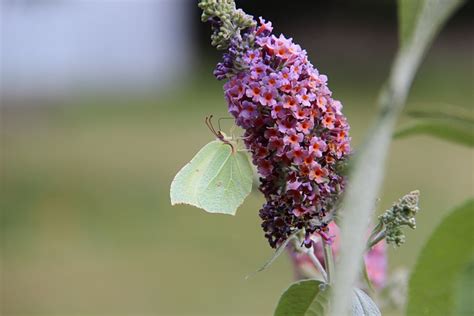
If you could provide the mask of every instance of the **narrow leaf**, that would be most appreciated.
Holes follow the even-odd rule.
[[[325,316],[328,309],[329,299],[329,286],[321,281],[315,280],[305,280],[294,283],[284,292],[279,301],[275,311],[274,316]]]
[[[237,209],[243,202],[251,190],[253,173],[249,160],[244,152],[234,151],[229,145],[217,140],[209,143],[201,149],[191,161],[179,171],[172,182],[170,192],[171,201],[172,205],[183,203],[192,205],[201,208],[210,213],[220,213],[234,215]]]
[[[447,104],[439,105],[429,105],[431,106],[414,109],[407,112],[407,115],[414,118],[433,119],[440,119],[448,121],[448,120],[453,121],[457,123],[463,123],[473,127],[474,123],[474,118],[472,110],[469,110],[462,107]]]
[[[454,315],[456,286],[457,281],[463,274],[474,253],[474,204],[474,200],[471,200],[456,209],[443,219],[440,224],[435,230],[423,248],[413,271],[409,283],[409,297],[407,311],[407,316],[430,315]]]
[[[474,125],[470,126],[466,124],[445,120],[429,120],[425,119],[403,127],[394,134],[394,138],[404,138],[423,134],[428,135],[467,146],[472,147],[474,146]]]
[[[270,258],[269,260],[265,262],[263,266],[253,273],[247,276],[246,279],[250,278],[252,276],[256,273],[263,271],[269,267],[282,253],[285,249],[289,242],[293,240],[297,240],[297,237],[298,233],[302,230],[298,230],[289,236],[283,243],[279,245],[274,253]]]

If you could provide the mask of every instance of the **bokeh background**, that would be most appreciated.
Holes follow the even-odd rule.
[[[176,172],[205,144],[214,138],[202,121],[207,114],[227,118],[221,83],[212,78],[212,70],[220,55],[210,46],[208,26],[201,23],[196,1],[158,0],[154,1],[44,0],[2,0],[1,5],[1,219],[1,315],[271,315],[279,296],[292,280],[292,269],[288,258],[282,257],[268,270],[247,280],[245,276],[257,269],[273,253],[263,236],[257,212],[264,199],[258,192],[253,192],[234,216],[210,215],[189,206],[170,206],[169,185]],[[240,0],[237,4],[253,16],[263,16],[272,21],[276,32],[290,36],[307,51],[314,65],[329,77],[330,88],[343,103],[352,128],[354,147],[360,144],[375,113],[374,101],[388,71],[397,46],[396,1],[260,1]],[[408,243],[401,248],[389,250],[391,272],[410,271],[425,240],[447,211],[473,194],[473,150],[429,137],[422,136],[392,142],[385,182],[376,208],[380,213],[400,196],[413,189],[421,189],[422,196],[417,230],[407,234]],[[473,110],[473,5],[470,1],[449,21],[430,51],[417,76],[406,109],[452,104]],[[401,315],[402,311],[386,304],[386,315]],[[409,121],[404,116],[399,124]]]

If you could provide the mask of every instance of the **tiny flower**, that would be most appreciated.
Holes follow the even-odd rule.
[[[266,88],[261,95],[260,99],[260,103],[265,106],[272,106],[276,104],[277,102],[276,100],[277,94],[276,90],[271,88]]]
[[[333,115],[328,115],[330,114],[326,115],[325,115],[322,120],[322,124],[325,128],[329,129],[333,129],[334,128],[335,118]]]
[[[284,67],[279,74],[279,76],[281,79],[282,86],[284,85],[288,85],[290,82],[290,69],[286,67]]]
[[[295,191],[299,190],[299,189],[302,184],[302,183],[297,180],[293,181],[287,182],[286,189],[288,191]]]
[[[338,158],[339,158],[350,153],[350,146],[349,142],[343,142],[337,147],[337,151],[336,154]]]
[[[299,205],[295,207],[294,207],[292,211],[292,212],[296,217],[300,217],[304,215],[304,214],[308,212],[303,206]]]
[[[318,183],[322,183],[326,181],[327,181],[328,172],[326,168],[321,167],[318,163],[314,163],[309,174],[310,181],[311,180],[317,181],[315,182]]]
[[[302,149],[300,145],[294,145],[291,150],[287,153],[287,157],[291,159],[292,159],[295,164],[301,164],[306,156],[307,156],[307,152]]]
[[[278,124],[278,130],[283,133],[285,133],[289,130],[295,128],[296,124],[296,121],[288,117],[282,121],[279,121]]]
[[[258,113],[256,105],[254,103],[247,101],[243,101],[242,104],[242,111],[240,112],[240,116],[246,119],[250,119],[255,118],[258,116]]]
[[[252,82],[246,90],[246,96],[250,98],[255,102],[259,102],[259,98],[260,100],[262,90],[259,83],[255,83],[255,81],[253,84]]]
[[[281,87],[282,84],[278,74],[274,73],[272,73],[267,76],[265,76],[262,80],[264,86],[276,89],[280,87]]]
[[[257,50],[250,50],[244,55],[243,59],[248,65],[253,64],[258,60],[260,56],[260,52]]]
[[[299,78],[300,74],[301,74],[302,68],[301,62],[295,62],[290,68],[290,78],[295,80]]]
[[[255,150],[254,151],[256,156],[261,159],[266,158],[269,153],[268,149],[265,147],[259,144]]]
[[[310,92],[308,92],[306,88],[302,88],[297,97],[298,102],[305,106],[311,106],[311,102],[315,100],[315,98],[316,98],[314,94]]]
[[[270,138],[269,145],[269,149],[275,151],[277,156],[282,156],[284,152],[285,145],[284,141],[280,138],[275,136],[273,136]]]
[[[227,90],[226,89],[226,93],[229,98],[238,99],[242,98],[242,97],[245,93],[245,89],[243,85],[239,82],[237,83]]]
[[[271,111],[271,115],[273,119],[276,119],[284,117],[285,110],[282,104],[278,103],[276,104],[274,104]]]
[[[308,155],[305,157],[304,162],[306,166],[312,166],[314,161],[314,157],[315,157],[313,153],[312,152],[308,152]],[[310,171],[308,168],[307,172],[309,175],[309,171]]]
[[[284,99],[283,107],[286,108],[290,109],[294,111],[297,111],[298,103],[295,97],[286,95],[288,96],[283,97],[285,98]]]
[[[266,159],[261,159],[263,160],[259,160],[257,167],[259,173],[263,176],[268,176],[272,173],[273,167],[273,166],[270,160]]]
[[[267,35],[271,34],[271,33],[273,29],[272,24],[270,21],[267,23],[265,23],[265,20],[261,17],[259,17],[260,26],[257,30],[255,34],[258,36],[259,35],[267,36]]]
[[[313,137],[311,140],[309,150],[309,152],[313,153],[316,157],[321,157],[323,152],[326,151],[327,147],[327,144],[323,140],[318,137]]]
[[[269,128],[265,130],[264,135],[265,138],[270,139],[272,137],[278,136],[278,132],[277,129],[273,128]]]
[[[267,66],[266,65],[262,63],[258,63],[252,67],[251,74],[251,78],[254,79],[261,79],[264,75],[266,71]]]
[[[297,123],[296,129],[304,134],[310,134],[310,133],[314,126],[314,124],[312,120],[304,120],[302,121]]]
[[[327,107],[326,109],[327,100],[325,96],[323,95],[319,96],[316,100],[316,103],[319,108],[323,111],[326,111]]]
[[[296,112],[293,113],[294,117],[299,120],[307,118],[309,115],[309,109],[305,108],[298,108]]]
[[[303,134],[297,132],[293,130],[289,130],[287,134],[284,138],[283,140],[286,146],[287,145],[294,146],[300,144],[298,143],[302,142],[304,137]]]

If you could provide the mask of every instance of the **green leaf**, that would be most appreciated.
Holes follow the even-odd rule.
[[[357,288],[353,288],[354,292],[352,302],[352,316],[380,316],[381,313],[377,306],[369,296],[363,291]]]
[[[297,231],[290,235],[284,242],[279,245],[273,255],[265,262],[263,266],[253,273],[247,276],[246,279],[250,278],[252,276],[256,273],[263,271],[269,267],[282,253],[285,249],[289,242],[296,239],[298,234],[301,230],[297,230]]]
[[[366,260],[362,260],[362,272],[363,278],[370,292],[373,293],[375,292],[373,285],[369,277],[367,267],[365,261]]]
[[[378,102],[379,112],[375,121],[368,133],[352,164],[348,184],[339,214],[341,214],[341,249],[333,289],[333,301],[330,316],[346,315],[350,308],[352,290],[360,271],[360,261],[356,258],[361,258],[365,249],[365,242],[364,238],[373,208],[383,182],[385,165],[394,128],[399,114],[403,108],[413,80],[421,62],[433,39],[446,21],[463,1],[459,0],[424,0],[419,12],[412,17],[408,17],[402,12],[407,12],[405,7],[400,8],[401,18],[400,23],[406,24],[411,21],[405,28],[410,30],[407,40],[403,42],[393,63],[388,80],[380,92]],[[407,5],[408,1],[400,1],[399,5]]]
[[[325,316],[328,309],[329,303],[329,286],[321,281],[315,280],[304,280],[292,284],[283,294],[280,299],[273,316]]]
[[[474,126],[474,117],[472,111],[462,107],[447,104],[437,105],[431,105],[430,103],[429,107],[425,106],[421,108],[413,109],[407,112],[407,116],[408,115],[415,118],[430,119],[440,119],[448,121],[452,121],[455,123],[461,123],[466,124],[471,127]]]
[[[454,315],[474,315],[474,302],[472,298],[474,286],[474,260],[471,260],[464,271],[460,276],[457,282],[455,294],[455,304]]]
[[[404,138],[423,134],[428,135],[467,146],[472,147],[474,146],[474,125],[470,126],[464,123],[447,120],[441,120],[425,119],[403,127],[394,134],[394,138]]]
[[[253,173],[252,168],[245,152],[234,151],[232,147],[221,141],[217,140],[209,143],[200,150],[193,159],[178,172],[171,184],[170,194],[172,205],[183,203],[192,205],[201,208],[210,213],[220,213],[234,215],[237,209],[243,202],[251,190]]]
[[[434,315],[454,315],[456,284],[473,256],[474,252],[474,200],[470,200],[456,209],[443,219],[423,248],[411,276],[409,283],[409,297],[407,311],[407,316]]]

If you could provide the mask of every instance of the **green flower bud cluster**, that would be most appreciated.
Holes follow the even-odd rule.
[[[211,22],[213,26],[213,33],[211,36],[211,44],[220,50],[228,49],[231,39],[234,37],[240,37],[240,32],[245,29],[256,26],[256,23],[252,16],[247,14],[242,9],[237,9],[233,0],[201,0],[198,5],[203,11],[200,19],[204,22]]]
[[[420,191],[415,190],[402,197],[398,202],[393,205],[391,209],[387,210],[383,215],[379,216],[379,220],[385,227],[385,232],[386,242],[394,245],[398,247],[405,242],[405,236],[402,230],[403,225],[415,229],[416,227],[416,223],[415,216],[419,210],[419,199]]]

